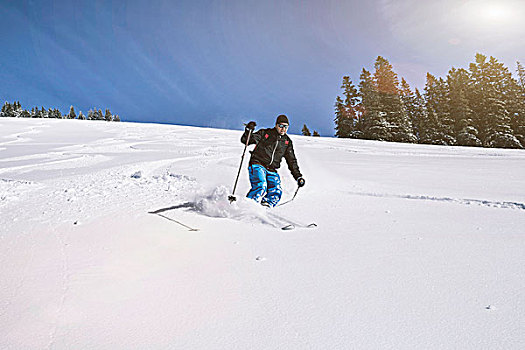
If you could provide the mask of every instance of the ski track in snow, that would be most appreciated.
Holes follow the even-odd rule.
[[[13,145],[11,144],[18,143],[24,143],[31,140],[31,138],[29,137],[23,137],[25,136],[37,134],[42,132],[42,131],[38,129],[44,129],[50,127],[48,126],[43,123],[37,126],[30,126],[27,131],[20,132],[10,135],[4,135],[3,138],[8,139],[13,139],[9,141],[0,142],[0,146]]]
[[[525,210],[525,203],[502,201],[495,201],[475,199],[466,199],[443,197],[439,197],[424,195],[408,195],[380,193],[351,192],[347,192],[352,195],[385,198],[393,198],[415,200],[434,201],[441,202],[445,202],[463,205],[476,205],[485,207],[505,209]]]

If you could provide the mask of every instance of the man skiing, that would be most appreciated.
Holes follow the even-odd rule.
[[[292,175],[297,182],[299,187],[305,186],[305,181],[299,169],[292,142],[286,133],[289,126],[289,122],[286,115],[278,115],[274,128],[263,129],[253,132],[256,125],[255,121],[250,121],[246,126],[245,131],[241,138],[241,142],[245,145],[250,131],[252,131],[248,144],[257,144],[252,152],[249,164],[249,177],[251,184],[251,188],[247,195],[247,197],[259,202],[263,205],[269,207],[275,207],[280,200],[282,193],[280,177],[276,170],[280,167],[281,159],[284,157]]]

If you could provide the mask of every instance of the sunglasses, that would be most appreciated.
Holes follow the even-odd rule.
[[[278,124],[278,127],[281,128],[286,128],[286,130],[289,126],[290,125],[284,124]]]

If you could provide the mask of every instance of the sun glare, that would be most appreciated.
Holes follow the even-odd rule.
[[[486,4],[480,8],[480,12],[479,14],[482,19],[493,22],[501,22],[507,20],[511,17],[512,13],[508,7],[503,4],[493,3],[491,4]]]
[[[466,2],[460,7],[464,24],[466,25],[466,31],[462,35],[474,34],[478,35],[483,34],[490,34],[492,37],[496,35],[505,35],[509,33],[516,33],[517,29],[522,26],[521,15],[525,9],[525,5],[515,1],[507,0],[471,0]]]

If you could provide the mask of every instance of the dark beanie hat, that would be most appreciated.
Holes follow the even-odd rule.
[[[276,124],[279,124],[284,123],[289,125],[289,123],[288,119],[286,115],[282,114],[283,115],[279,115],[276,120]]]

